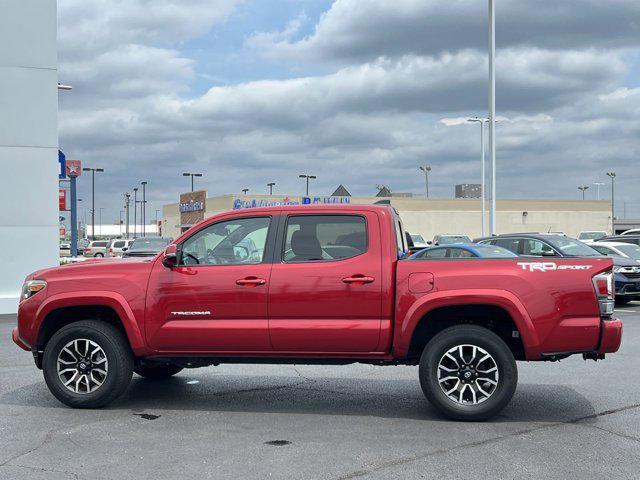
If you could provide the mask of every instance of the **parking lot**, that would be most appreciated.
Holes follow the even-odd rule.
[[[520,363],[520,384],[512,402],[494,421],[483,423],[457,423],[442,419],[424,399],[417,380],[417,367],[325,366],[231,365],[184,371],[169,381],[154,382],[135,377],[126,395],[106,410],[72,410],[58,403],[49,392],[29,353],[23,352],[10,341],[15,316],[0,316],[0,479],[107,479],[300,478],[336,479],[359,478],[476,478],[619,479],[639,478],[640,469],[640,304],[632,304],[618,311],[625,328],[622,350],[601,362],[585,362],[577,356],[555,363]]]

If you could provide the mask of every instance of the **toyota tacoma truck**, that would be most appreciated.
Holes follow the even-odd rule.
[[[618,350],[622,333],[621,321],[612,317],[614,302],[611,258],[577,258],[534,261],[523,258],[430,258],[418,260],[406,259],[407,242],[402,223],[393,207],[377,205],[280,206],[231,211],[205,220],[187,231],[154,258],[93,260],[34,272],[24,282],[13,341],[32,354],[52,394],[70,407],[97,408],[112,402],[126,390],[133,374],[155,379],[169,378],[183,369],[228,363],[254,363],[418,365],[419,381],[426,397],[443,415],[460,420],[482,420],[497,414],[510,400],[517,386],[517,361],[554,361],[576,353],[594,361]]]

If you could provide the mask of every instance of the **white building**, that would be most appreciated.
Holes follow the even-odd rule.
[[[58,140],[57,129],[58,93],[57,87],[56,2],[36,0],[4,0],[2,4],[0,19],[0,164],[5,180],[0,191],[0,251],[3,255],[0,279],[0,313],[16,313],[21,285],[25,276],[35,270],[58,264]]]

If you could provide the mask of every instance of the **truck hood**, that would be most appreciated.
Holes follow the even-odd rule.
[[[117,270],[134,270],[147,271],[151,269],[153,257],[124,258],[112,257],[111,258],[95,259],[91,259],[38,270],[27,276],[27,280],[36,279],[48,280],[50,278],[54,278],[86,276],[89,281],[93,276],[101,276],[105,274],[109,274]]]

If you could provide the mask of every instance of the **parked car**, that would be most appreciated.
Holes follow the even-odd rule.
[[[577,239],[585,243],[590,243],[597,240],[607,236],[607,231],[583,231],[578,234]]]
[[[25,278],[13,341],[32,355],[53,395],[70,407],[95,408],[109,404],[126,391],[134,371],[141,376],[158,379],[171,377],[184,368],[238,362],[346,364],[358,361],[378,365],[419,365],[419,381],[426,397],[441,413],[454,419],[479,420],[497,415],[509,402],[517,386],[517,360],[535,361],[556,360],[576,353],[594,361],[619,350],[623,323],[613,317],[612,260],[606,257],[556,258],[542,262],[523,258],[451,260],[434,262],[398,260],[397,252],[408,250],[402,222],[393,208],[377,205],[278,206],[220,213],[193,226],[152,261],[81,262],[70,266],[39,270]],[[325,258],[325,247],[337,245],[339,236],[363,231],[366,241],[347,258]],[[257,256],[235,256],[234,248],[249,239],[256,245]],[[293,254],[285,258],[288,244]]]
[[[421,234],[409,234],[413,243],[414,247],[419,248],[425,248],[429,246],[431,242],[429,242],[425,241]]]
[[[106,256],[109,257],[118,257],[122,256],[123,252],[127,250],[130,246],[134,240],[126,239],[112,239],[107,249]]]
[[[563,257],[570,258],[588,258],[602,256],[603,254],[593,248],[593,244],[587,245],[576,239],[564,236],[545,234],[505,234],[479,240],[479,243],[501,246],[519,255],[528,257],[555,258]],[[614,276],[616,296],[616,302],[620,304],[625,303],[640,294],[640,268],[638,274],[636,278],[637,261],[619,256],[611,256],[614,263]]]
[[[467,258],[513,258],[518,256],[510,251],[498,246],[474,244],[455,244],[457,245],[435,246],[426,248],[410,256],[409,259]]]
[[[598,241],[590,244],[590,247],[604,255],[611,256],[619,256],[629,258],[640,262],[640,247],[639,245],[623,242],[610,242]]]
[[[520,256],[547,257],[587,257],[600,256],[600,254],[589,246],[576,239],[562,235],[555,234],[533,233],[516,233],[512,234],[504,234],[476,239],[476,243],[493,245],[502,247]]]
[[[90,244],[90,241],[86,238],[82,238],[77,240],[77,249],[78,253],[83,253],[84,249]]]
[[[640,235],[632,234],[628,234],[624,235],[606,236],[598,240],[600,241],[609,242],[620,242],[629,243],[633,244],[640,245]]]
[[[84,249],[83,254],[84,257],[105,257],[106,255],[108,246],[110,242],[109,240],[98,240],[96,241],[91,241],[88,246]]]
[[[71,253],[71,245],[68,243],[60,243],[59,248],[59,256],[62,257],[69,257]]]
[[[434,245],[457,244],[466,244],[473,243],[471,239],[468,236],[460,234],[442,234],[434,236],[432,243]]]
[[[636,228],[634,229],[630,229],[625,231],[620,234],[622,235],[640,235],[640,229]]]
[[[139,237],[132,241],[130,245],[122,254],[123,257],[152,257],[156,255],[161,251],[169,244],[170,244],[172,239],[160,237]]]

